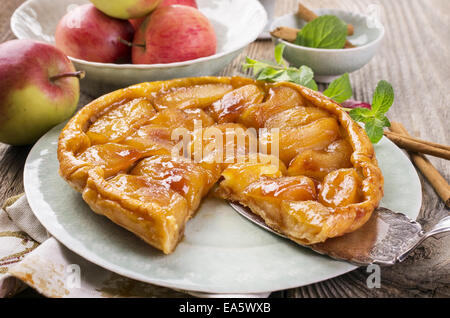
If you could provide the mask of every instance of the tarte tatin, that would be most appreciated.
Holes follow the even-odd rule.
[[[100,97],[81,109],[66,125],[59,138],[58,155],[61,176],[80,193],[92,210],[134,233],[151,245],[167,254],[173,252],[182,237],[185,224],[194,214],[203,198],[210,192],[224,199],[239,202],[264,219],[269,226],[300,244],[313,244],[354,231],[364,224],[378,205],[383,195],[383,177],[377,163],[372,145],[364,130],[337,104],[320,93],[292,83],[266,83],[240,77],[198,77],[138,84]],[[244,142],[239,143],[236,131],[245,132]],[[173,137],[181,132],[188,137],[187,142]]]

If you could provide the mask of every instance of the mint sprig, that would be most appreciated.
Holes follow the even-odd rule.
[[[347,24],[336,16],[330,15],[322,15],[308,23],[298,32],[297,37],[294,43],[298,45],[314,48],[335,49],[342,49],[345,45],[347,34]]]
[[[311,68],[303,65],[299,68],[291,67],[287,65],[283,58],[283,54],[285,45],[281,43],[275,47],[275,52],[274,52],[276,63],[259,61],[251,59],[248,56],[243,66],[244,70],[248,69],[252,69],[257,80],[262,80],[270,82],[280,82],[284,81],[296,83],[314,90],[319,89],[314,79],[314,74]]]
[[[384,127],[390,127],[390,123],[385,114],[390,108],[393,103],[394,97],[393,87],[387,81],[381,80],[378,83],[373,96],[371,109],[363,108],[357,108],[350,110],[349,114],[353,120],[364,123],[367,134],[372,143],[377,143],[382,138]]]
[[[341,103],[345,101],[350,98],[353,94],[352,88],[349,77],[348,73],[345,73],[340,77],[332,81],[328,87],[323,93],[326,96],[332,99],[338,103]]]

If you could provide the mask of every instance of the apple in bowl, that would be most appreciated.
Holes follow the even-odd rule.
[[[161,0],[90,0],[95,6],[98,9],[107,15],[115,18],[124,19],[133,19],[145,16],[152,11],[159,5]]]
[[[159,8],[166,6],[173,5],[183,5],[190,6],[195,8],[199,8],[198,7],[196,0],[162,0],[158,7]],[[139,27],[146,18],[146,16],[143,17],[134,19],[130,19],[129,21],[133,26],[135,30],[139,30]]]
[[[15,145],[25,145],[34,143],[37,139],[55,125],[69,118],[75,112],[79,97],[79,78],[83,72],[77,72],[69,59],[59,50],[51,45],[30,40],[13,40],[0,44],[0,142]]]
[[[214,29],[208,18],[195,8],[189,6],[179,5],[171,5],[160,7],[147,17],[136,32],[133,40],[132,57],[133,64],[151,64],[170,63],[191,60],[212,55],[216,53],[217,41]]]
[[[55,42],[56,46],[69,56],[93,62],[110,63],[125,63],[130,61],[131,55],[131,51],[130,47],[122,43],[122,41],[132,41],[134,30],[129,21],[112,18],[99,11],[91,4],[85,4],[69,11],[58,23],[55,34]]]

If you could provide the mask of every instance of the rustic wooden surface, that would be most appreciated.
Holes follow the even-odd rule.
[[[450,10],[450,0],[303,0],[305,4],[312,8],[324,7],[366,12],[368,5],[373,3],[381,6],[382,20],[386,28],[386,35],[381,50],[370,63],[360,70],[351,74],[355,99],[369,101],[377,82],[381,79],[389,81],[395,89],[395,102],[387,117],[393,120],[402,122],[412,135],[439,143],[450,144],[450,105],[449,101],[450,65],[450,39],[448,35]],[[404,263],[388,268],[381,268],[381,287],[369,289],[366,284],[368,273],[364,267],[336,278],[304,287],[272,293],[272,297],[450,297],[450,236],[439,239],[429,239],[416,250]],[[0,143],[0,202],[13,195],[23,192],[22,171],[29,147],[11,147]],[[429,184],[420,175],[423,187],[423,207],[418,219],[427,230],[449,212]],[[222,74],[228,75],[240,72],[240,66],[245,55],[260,59],[272,59],[273,46],[270,41],[259,41],[250,45]],[[0,43],[14,38],[9,26],[9,18],[14,11],[24,0],[4,0],[0,12]],[[276,16],[295,11],[297,0],[276,0]],[[450,178],[450,166],[448,162],[430,157],[431,161],[448,181]],[[80,104],[87,102],[92,98],[83,94]],[[33,292],[28,291],[26,295],[35,296]]]

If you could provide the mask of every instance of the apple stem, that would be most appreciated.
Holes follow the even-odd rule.
[[[133,43],[119,37],[118,39],[120,43],[121,43],[130,47],[136,46],[139,47],[145,48],[145,44],[141,44]]]
[[[79,79],[83,79],[85,76],[85,71],[77,71],[75,72],[71,72],[63,73],[50,77],[50,81],[55,81],[62,78],[69,77],[76,77]]]

